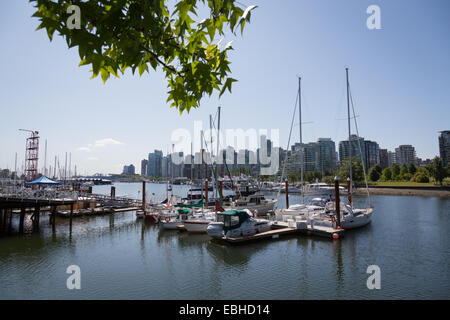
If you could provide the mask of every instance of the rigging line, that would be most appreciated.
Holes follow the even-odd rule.
[[[351,92],[351,88],[349,84],[349,86],[350,100],[352,108],[354,118],[355,128],[357,134],[359,150],[360,150],[361,161],[362,163],[364,176],[367,194],[368,196],[369,205],[370,207],[372,206],[371,201],[370,194],[368,186],[367,176],[366,174],[364,161],[362,153],[361,143],[361,139],[360,139],[358,127],[355,114],[354,105],[352,96]],[[350,166],[351,164],[351,159],[350,161]],[[351,144],[350,142],[350,146],[351,148]]]
[[[281,188],[285,171],[285,167],[288,159],[288,154],[291,136],[296,112],[298,100],[299,98],[299,94],[297,91],[296,97],[296,101],[294,105],[294,110],[292,118],[291,124],[288,141],[286,151],[286,157],[283,163],[282,173],[281,175],[280,182],[280,186],[277,195],[277,197],[279,197],[281,192]]]

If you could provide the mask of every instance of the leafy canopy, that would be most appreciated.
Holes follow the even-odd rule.
[[[219,43],[213,43],[216,36],[223,37],[227,28],[234,34],[239,27],[242,34],[246,22],[250,21],[251,11],[257,6],[250,6],[245,9],[238,6],[236,0],[181,0],[176,2],[172,9],[168,7],[168,0],[29,0],[35,4],[36,12],[32,15],[40,20],[39,29],[45,29],[51,41],[55,31],[65,39],[69,48],[77,47],[81,61],[80,65],[92,65],[92,79],[100,75],[105,83],[111,74],[117,77],[130,67],[133,73],[138,70],[140,76],[145,72],[162,68],[168,83],[168,102],[181,112],[199,106],[201,98],[207,93],[210,97],[214,91],[219,91],[221,96],[227,89],[231,92],[232,83],[237,81],[229,76],[230,72],[228,51],[232,49],[230,43],[221,48]],[[72,11],[66,12],[70,5],[76,5],[80,8],[81,18],[81,29],[69,29],[68,20],[72,15]],[[197,23],[192,17],[197,17],[198,3],[208,9],[210,16]]]

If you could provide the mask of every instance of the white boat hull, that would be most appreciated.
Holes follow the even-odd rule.
[[[371,217],[373,212],[373,208],[368,208],[370,209],[367,209],[366,213],[361,214],[354,217],[346,218],[341,221],[341,226],[342,228],[347,230],[349,229],[353,229],[365,226],[371,222]]]
[[[194,233],[205,233],[207,232],[207,228],[211,221],[190,221],[188,220],[184,222],[184,226],[187,231],[187,232]]]
[[[179,228],[179,227],[183,226],[183,222],[179,221],[173,221],[165,222],[167,221],[163,221],[161,222],[161,226],[163,229],[170,230],[178,230]]]

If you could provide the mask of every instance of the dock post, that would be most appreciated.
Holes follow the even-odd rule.
[[[350,178],[347,178],[347,185],[348,201],[349,205],[352,206],[352,201],[351,188],[350,184],[351,184]]]
[[[3,230],[4,226],[4,210],[1,206],[0,208],[0,234]]]
[[[288,179],[285,180],[285,185],[286,201],[286,208],[289,208],[289,201],[288,186]]]
[[[223,196],[223,181],[221,180],[219,180],[219,189],[220,203],[222,206]]]
[[[52,227],[52,232],[55,233],[56,229],[55,223],[56,221],[56,206],[52,206],[51,209],[51,215],[50,220]]]
[[[341,223],[340,218],[340,203],[339,184],[339,178],[336,176],[334,180],[335,188],[335,207],[336,219],[337,227],[340,227]]]
[[[145,214],[146,204],[146,182],[144,179],[142,182],[142,208]]]
[[[115,186],[111,186],[111,199],[115,199]]]
[[[40,205],[36,205],[34,209],[33,220],[33,228],[37,230],[39,230],[40,211]]]
[[[25,210],[25,206],[23,205],[22,204],[20,214],[19,229],[19,233],[22,234],[23,234],[24,226]]]
[[[205,206],[208,206],[208,192],[209,194],[208,189],[208,179],[206,179],[205,182]]]
[[[71,203],[70,208],[69,223],[70,235],[72,232],[72,222],[74,207],[74,203]]]

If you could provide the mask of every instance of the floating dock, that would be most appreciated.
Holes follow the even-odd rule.
[[[272,230],[255,234],[251,236],[235,238],[230,238],[224,237],[217,240],[231,244],[236,244],[250,242],[265,239],[275,239],[281,236],[290,235],[298,235],[317,236],[326,238],[331,239],[341,239],[344,235],[344,229],[335,229],[331,227],[323,226],[319,226],[319,225],[312,227],[309,224],[306,229],[300,229],[289,227],[287,222],[277,222],[272,225]]]

